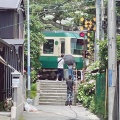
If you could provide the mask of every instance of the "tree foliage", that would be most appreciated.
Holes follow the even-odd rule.
[[[40,51],[41,51],[40,47],[45,41],[44,37],[42,33],[42,32],[44,28],[44,27],[41,22],[40,23],[39,17],[36,13],[35,11],[38,9],[40,9],[39,6],[32,4],[30,6],[30,56],[31,64],[30,62],[31,66],[31,69],[33,66],[36,70],[39,66],[40,67],[39,57],[40,55]],[[26,54],[25,58],[27,59],[27,24],[26,26],[26,34],[25,49],[25,56]],[[26,67],[26,64],[25,65]]]
[[[89,16],[95,16],[94,12],[93,14],[87,14],[87,12],[89,8],[93,8],[94,7],[95,9],[95,1],[93,0],[89,1],[85,0],[86,1],[82,0],[40,0],[42,1],[36,0],[31,0],[31,3],[33,3],[40,6],[42,8],[35,12],[39,13],[38,14],[41,22],[46,26],[56,27],[56,28],[65,30],[69,31],[67,30],[78,30],[79,23],[80,17],[84,17],[83,16],[86,18],[93,18]],[[70,22],[64,22],[64,20],[68,21]],[[51,14],[52,18],[50,16]],[[47,19],[44,18],[48,17],[47,18]]]
[[[99,44],[99,48],[100,46],[99,50],[100,62],[100,68],[105,69],[107,68],[108,64],[108,49],[107,42],[108,44],[107,40],[103,40],[105,41],[100,41]]]
[[[103,40],[105,41],[100,41],[99,44],[100,49],[99,49],[100,63],[100,68],[102,69],[106,69],[108,66],[108,40]],[[119,61],[120,59],[120,36],[117,36],[116,39],[116,43],[117,47],[116,45],[117,49],[117,61]]]

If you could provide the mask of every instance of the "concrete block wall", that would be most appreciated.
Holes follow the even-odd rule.
[[[37,90],[36,97],[34,99],[34,105],[39,105],[39,101],[40,91],[40,81],[38,79],[36,82],[37,86]]]
[[[16,102],[15,105],[16,103],[15,107],[13,104],[13,107],[11,109],[11,120],[18,120],[20,116],[24,109],[25,97],[24,83],[23,85],[24,82],[23,75],[21,75],[20,78],[20,86],[18,88],[14,88],[17,89],[16,92]]]

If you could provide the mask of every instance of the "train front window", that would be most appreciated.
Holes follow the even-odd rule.
[[[53,54],[54,48],[54,40],[50,39],[48,40],[47,38],[47,42],[43,44],[43,54]]]
[[[77,55],[81,55],[82,53],[82,51],[84,47],[84,45],[82,45],[82,41],[83,43],[82,39],[72,38],[71,39],[71,54]]]

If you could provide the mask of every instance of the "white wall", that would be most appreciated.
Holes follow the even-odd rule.
[[[25,86],[25,78],[24,80],[23,75],[21,75],[20,78],[20,87],[16,88],[14,89],[16,89],[16,93],[14,94],[18,97],[14,98],[16,99],[16,102],[13,102],[17,105],[13,105],[12,109],[11,107],[11,120],[18,120],[20,116],[24,109],[24,105],[26,93]]]

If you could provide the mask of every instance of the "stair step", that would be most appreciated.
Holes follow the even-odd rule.
[[[54,86],[61,87],[66,87],[68,85],[64,84],[40,84],[40,86],[49,86],[56,87]]]
[[[45,82],[50,83],[57,83],[55,82],[61,83],[65,83],[66,81],[65,80],[63,81],[49,80],[40,80],[41,83],[47,83]]]
[[[40,95],[44,96],[42,95],[47,96],[63,96],[67,94],[65,93],[44,93],[40,94]]]
[[[52,86],[43,86],[39,88],[42,89],[49,89],[47,90],[52,89],[54,90],[59,89],[57,90],[62,89],[67,89],[67,86],[63,87],[65,86],[60,87],[54,86],[56,87]]]
[[[39,100],[44,99],[49,99],[47,100],[52,99],[62,99],[66,98],[67,95],[61,96],[48,96],[50,97],[42,95],[39,97]]]
[[[62,84],[58,83],[48,83],[50,84],[46,83],[40,83],[40,85],[55,85],[62,86],[66,86],[65,82],[64,84],[60,83]]]
[[[48,82],[46,83],[53,82],[59,82],[63,83],[67,81],[64,81],[66,80],[62,81],[50,80],[40,80],[40,82]]]
[[[44,105],[64,105],[67,97],[67,86],[65,81],[56,81],[44,80],[40,80],[40,85],[39,83],[40,89],[39,104]]]
[[[61,100],[66,99],[66,96],[59,96],[61,97],[57,96],[59,97],[55,96],[51,97],[52,96],[47,97],[49,96],[44,97],[46,96],[41,96],[39,99],[39,100],[44,99],[50,100],[48,99],[52,100],[50,99],[57,100]]]
[[[40,102],[65,102],[66,98],[62,99],[40,99]]]
[[[47,90],[43,89],[45,90],[41,90],[41,93],[66,93],[68,91],[64,90]]]
[[[55,86],[42,86],[41,85],[40,90],[67,90],[67,86],[61,86],[63,87]]]
[[[64,105],[66,103],[64,102],[39,102],[40,105]]]
[[[40,88],[50,88],[48,89],[55,88],[66,88],[68,86],[64,85],[66,86],[61,85],[63,86],[53,85],[40,85]]]

